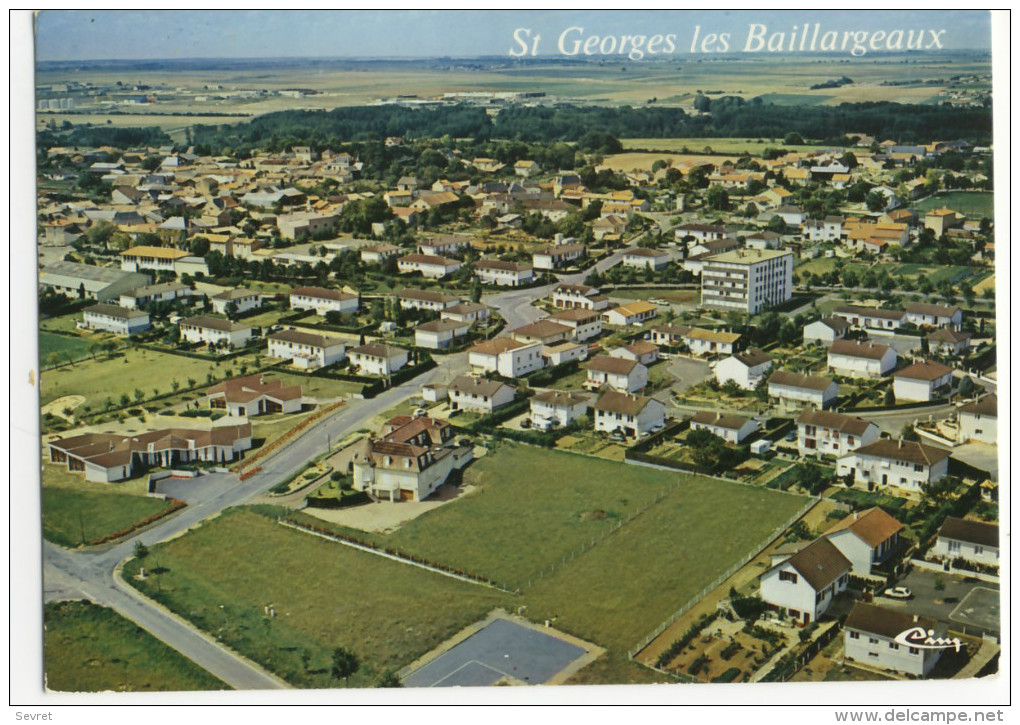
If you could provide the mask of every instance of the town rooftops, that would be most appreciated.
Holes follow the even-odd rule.
[[[880,344],[872,342],[858,342],[840,339],[833,342],[829,350],[830,353],[839,355],[876,360],[881,360],[890,349],[888,345]]]
[[[49,441],[47,445],[92,463],[105,467],[130,463],[134,452],[145,453],[152,446],[155,451],[189,449],[191,440],[198,449],[212,445],[223,446],[233,446],[238,439],[251,437],[251,423],[244,423],[239,425],[214,427],[208,430],[174,428],[150,431],[127,436],[120,434],[87,433],[63,439]]]
[[[906,305],[906,312],[912,314],[951,318],[960,311],[961,308],[927,303],[913,302]]]
[[[320,348],[326,348],[345,343],[343,339],[301,331],[294,329],[276,331],[268,336],[266,340],[273,340],[292,343]]]
[[[952,517],[947,517],[939,530],[938,535],[945,538],[972,543],[983,546],[999,548],[999,529],[997,525]]]
[[[978,399],[964,405],[959,408],[959,412],[976,415],[981,415],[987,417],[997,417],[997,395],[994,393],[984,395]]]
[[[837,431],[849,435],[862,435],[872,423],[858,417],[839,413],[808,408],[802,411],[795,422],[799,424],[815,426]]]
[[[396,293],[396,296],[400,299],[412,300],[436,303],[442,303],[459,302],[462,298],[456,295],[451,295],[436,291],[407,288]]]
[[[653,399],[649,397],[608,390],[602,393],[594,406],[595,409],[607,412],[618,413],[629,416],[638,416]]]
[[[698,411],[691,419],[691,423],[695,423],[733,430],[739,430],[750,421],[750,419],[735,415],[730,415],[715,411]]]
[[[952,369],[940,363],[932,361],[921,361],[913,364],[895,373],[893,378],[900,378],[914,380],[933,381],[953,373]]]
[[[603,355],[598,355],[584,365],[585,369],[609,374],[628,375],[633,371],[638,364],[637,361]]]
[[[845,621],[844,628],[881,636],[886,638],[893,639],[904,632],[916,627],[921,627],[926,631],[939,629],[939,625],[935,619],[925,616],[917,616],[905,611],[895,610],[863,602],[856,602]]]
[[[227,319],[205,315],[200,315],[191,317],[181,320],[179,324],[183,326],[190,326],[221,331],[230,332],[251,328],[247,325],[233,322]]]
[[[454,379],[449,385],[447,389],[464,394],[472,394],[487,397],[491,397],[495,395],[503,389],[513,389],[509,386],[499,381],[492,381],[468,375],[462,375]]]
[[[688,339],[729,344],[737,342],[742,337],[739,334],[720,331],[708,330],[700,328],[693,328],[682,336]]]
[[[819,321],[838,334],[843,334],[849,329],[850,325],[843,317],[822,317]]]
[[[754,347],[742,352],[735,353],[733,357],[747,367],[752,368],[772,361],[772,357],[759,348]]]
[[[555,390],[549,390],[532,396],[532,400],[547,404],[556,407],[570,407],[582,403],[586,403],[588,399],[582,396],[567,392]]]
[[[855,512],[844,518],[829,529],[825,534],[831,534],[848,529],[870,546],[874,548],[903,530],[905,526],[878,507],[874,507],[863,512]]]
[[[789,559],[775,566],[791,566],[802,575],[809,584],[817,591],[822,590],[851,569],[851,562],[841,553],[839,549],[826,538],[822,537],[817,539]]]
[[[842,316],[847,315],[855,315],[880,319],[893,320],[902,320],[905,314],[904,310],[887,310],[875,308],[847,305],[834,307],[833,314]]]
[[[357,295],[319,287],[300,287],[293,289],[290,293],[291,296],[301,296],[338,301],[353,299],[357,298]]]
[[[379,343],[371,343],[352,348],[349,352],[353,355],[356,354],[379,359],[387,359],[406,352],[404,349]]]
[[[825,391],[834,383],[830,378],[800,374],[782,370],[775,370],[768,379],[769,384],[780,385],[784,386],[817,391]]]
[[[94,314],[121,319],[134,319],[148,316],[146,312],[139,310],[129,309],[115,305],[104,303],[98,303],[84,309],[84,312]]]
[[[536,343],[527,343],[505,337],[498,337],[490,340],[485,340],[477,344],[468,350],[469,353],[475,353],[487,355],[498,355],[505,352],[525,347],[530,344],[538,344]]]
[[[655,352],[658,352],[659,348],[657,345],[647,340],[638,340],[622,347],[633,354],[641,356]]]
[[[931,466],[949,457],[951,452],[920,443],[911,441],[887,439],[879,439],[873,443],[857,448],[855,454],[900,461],[913,464]]]
[[[130,257],[137,257],[152,258],[168,260],[175,260],[189,256],[189,252],[166,247],[159,247],[140,245],[121,252],[119,256]]]

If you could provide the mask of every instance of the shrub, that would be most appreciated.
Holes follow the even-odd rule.
[[[731,667],[711,681],[715,683],[728,683],[733,681],[741,674],[741,670],[739,668]]]

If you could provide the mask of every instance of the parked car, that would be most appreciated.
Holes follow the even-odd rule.
[[[883,595],[890,598],[904,600],[912,598],[912,593],[910,589],[905,587],[893,587],[886,589],[883,593]]]

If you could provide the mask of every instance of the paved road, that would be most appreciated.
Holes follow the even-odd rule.
[[[286,687],[285,683],[249,661],[227,650],[193,627],[142,596],[115,577],[117,565],[131,555],[137,540],[152,545],[178,535],[225,509],[255,497],[276,485],[326,448],[327,436],[334,441],[363,426],[380,413],[417,394],[421,385],[451,376],[466,367],[464,355],[446,358],[434,369],[389,390],[372,399],[354,401],[309,427],[303,434],[262,463],[263,471],[241,483],[234,474],[220,473],[202,476],[188,492],[188,508],[139,534],[127,538],[112,546],[70,552],[44,541],[43,550],[45,599],[49,600],[85,597],[118,612],[237,689],[264,689]]]

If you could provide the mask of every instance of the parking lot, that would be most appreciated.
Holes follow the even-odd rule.
[[[979,636],[983,633],[998,633],[1000,628],[1000,603],[998,585],[959,575],[914,568],[898,585],[911,589],[914,598],[904,601],[876,595],[875,603],[885,607],[933,617],[967,634]],[[945,589],[936,589],[936,583],[941,580]]]

